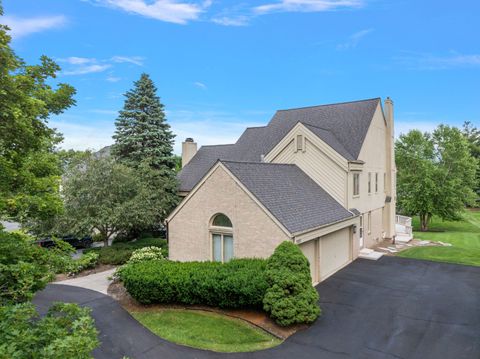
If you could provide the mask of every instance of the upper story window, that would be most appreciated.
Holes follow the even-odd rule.
[[[378,193],[378,172],[376,172],[375,175],[375,193]]]
[[[220,262],[227,262],[234,257],[234,247],[233,236],[232,223],[229,218],[225,215],[220,213],[215,216],[211,222],[210,235],[211,233],[212,255],[212,260]]]
[[[353,176],[353,196],[359,196],[360,192],[360,182],[359,184],[360,178],[360,174],[358,173],[354,173]]]
[[[371,194],[372,188],[372,174],[370,171],[368,174],[368,194]]]
[[[296,151],[303,151],[303,136],[301,135],[297,135],[296,138]]]

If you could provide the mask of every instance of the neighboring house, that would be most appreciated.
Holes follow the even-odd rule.
[[[170,259],[184,261],[227,261],[232,258],[253,257],[268,257],[282,241],[289,240],[298,244],[310,263],[313,282],[320,282],[356,258],[361,248],[373,246],[385,238],[395,238],[395,180],[393,112],[393,102],[387,97],[383,109],[380,98],[367,100],[278,111],[266,126],[247,128],[235,144],[202,147],[197,151],[197,145],[190,138],[183,143],[182,154],[183,168],[179,174],[180,194],[185,198],[167,219]]]

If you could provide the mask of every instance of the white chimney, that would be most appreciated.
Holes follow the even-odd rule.
[[[186,138],[186,139],[182,144],[182,168],[187,165],[192,158],[193,158],[197,151],[197,144],[198,143],[194,142],[193,138]]]

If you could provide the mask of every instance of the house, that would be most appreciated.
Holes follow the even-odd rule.
[[[267,126],[247,128],[235,144],[198,147],[192,138],[183,142],[182,153],[183,167],[179,175],[180,193],[184,198],[177,208],[167,218],[170,259],[182,261],[227,261],[232,258],[253,257],[268,257],[282,241],[288,240],[298,244],[309,261],[313,282],[320,282],[358,257],[360,249],[371,247],[384,239],[395,237],[395,183],[393,102],[387,97],[382,108],[381,98],[277,111]]]

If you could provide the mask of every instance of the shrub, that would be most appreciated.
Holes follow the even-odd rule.
[[[168,249],[166,240],[154,238],[146,238],[135,241],[125,242],[118,242],[109,247],[93,248],[84,251],[84,253],[95,252],[99,253],[98,263],[102,264],[121,265],[126,263],[130,258],[134,250],[146,247],[157,247],[162,248],[164,256],[168,257]]]
[[[225,308],[256,307],[261,307],[263,298],[267,288],[267,282],[264,274],[266,263],[263,259],[236,259],[224,264],[213,262],[187,262],[151,261],[128,264],[120,271],[120,277],[129,293],[138,301],[145,304],[156,303],[163,303],[196,304],[214,306]]]
[[[278,246],[273,254],[267,261],[266,276],[269,288],[267,290],[263,300],[263,308],[277,323],[283,326],[300,323],[310,323],[316,320],[320,313],[320,309],[317,304],[319,297],[317,292],[311,283],[311,278],[309,266],[309,262],[298,247],[291,242],[284,242]]]
[[[30,237],[19,233],[8,233],[0,231],[0,281],[1,285],[0,298],[0,305],[10,304],[27,301],[31,299],[36,291],[43,289],[46,285],[53,277],[56,267],[51,263],[55,261],[56,256],[45,249],[35,245]]]
[[[43,358],[55,359],[72,358],[82,359],[91,357],[91,351],[99,344],[93,319],[89,315],[90,309],[82,308],[75,304],[56,303],[49,310],[46,316],[39,318],[34,306],[29,303],[12,305],[0,307],[0,358],[18,359]]]
[[[98,261],[99,255],[97,252],[89,252],[84,254],[78,259],[73,261],[72,261],[71,265],[68,271],[69,274],[75,274],[81,272],[82,270],[89,269],[95,267]]]
[[[153,260],[161,260],[166,258],[163,255],[163,251],[161,248],[157,247],[145,247],[133,251],[132,255],[128,261],[129,265],[131,263],[136,263],[144,261]]]

